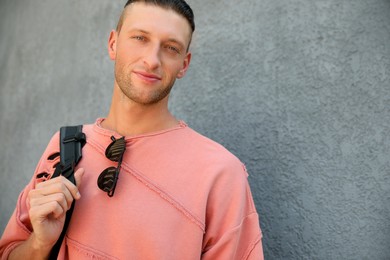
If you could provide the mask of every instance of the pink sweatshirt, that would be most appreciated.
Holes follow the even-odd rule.
[[[80,191],[82,198],[76,202],[72,218],[59,255],[59,259],[211,259],[263,259],[261,236],[258,217],[247,180],[247,174],[244,166],[237,158],[220,145],[197,133],[182,122],[177,127],[160,132],[130,137],[126,137],[126,149],[115,193],[111,198],[97,187],[98,176],[105,168],[118,165],[105,157],[105,149],[111,142],[110,136],[120,137],[119,135],[100,126],[103,119],[98,119],[94,125],[85,125],[83,129],[87,137],[87,143],[83,149],[83,157],[78,166],[85,169]],[[53,165],[58,162],[59,158],[53,160],[47,159],[53,154],[59,151],[59,137],[58,132],[51,140],[38,165],[32,179],[19,196],[16,208],[5,230],[0,242],[0,259],[7,259],[10,252],[22,241],[27,239],[32,231],[28,213],[29,206],[26,200],[28,191],[34,188],[37,183],[44,180],[39,174],[44,172],[53,174]]]

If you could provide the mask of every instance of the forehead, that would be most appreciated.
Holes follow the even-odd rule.
[[[186,42],[191,38],[191,28],[187,20],[181,15],[170,9],[166,9],[152,4],[147,4],[140,2],[136,2],[127,6],[124,11],[123,24],[121,30],[129,31],[134,29],[148,31],[146,32],[164,35],[169,35],[170,37],[179,38]]]

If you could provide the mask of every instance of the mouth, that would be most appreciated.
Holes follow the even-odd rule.
[[[134,71],[134,75],[135,74],[141,79],[148,82],[153,83],[161,80],[162,78],[158,75],[152,73],[148,73],[143,71]]]

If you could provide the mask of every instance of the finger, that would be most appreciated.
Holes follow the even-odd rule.
[[[56,193],[54,194],[53,194],[45,196],[41,196],[33,198],[30,199],[30,206],[31,208],[38,207],[42,206],[42,205],[50,203],[56,201],[63,209],[63,211],[67,211],[70,207],[70,205],[66,199],[66,196],[62,193]]]
[[[29,213],[31,221],[34,222],[36,221],[41,222],[45,221],[49,215],[50,215],[55,218],[59,218],[65,214],[65,211],[61,205],[56,201],[52,201],[35,207],[30,208]]]
[[[74,174],[75,179],[77,187],[79,188],[82,180],[83,174],[84,176],[85,170],[83,168],[79,168]]]
[[[59,176],[59,177],[51,179],[47,181],[37,184],[36,188],[39,189],[55,184],[56,184],[60,183],[64,185],[59,186],[55,186],[61,190],[57,190],[57,192],[59,192],[65,188],[69,191],[73,200],[73,198],[78,199],[80,198],[80,195],[78,189],[73,183],[63,176]],[[84,170],[80,171],[83,172]],[[80,174],[82,173],[77,173]]]
[[[77,186],[67,179],[63,177],[63,179],[65,179],[64,183],[74,199],[78,200],[81,196],[79,191],[78,188],[80,185],[82,177],[84,173],[84,169],[83,168],[79,168],[74,174],[76,185],[77,183]]]
[[[61,179],[57,181],[49,182],[44,185],[37,185],[36,189],[30,191],[29,195],[30,199],[38,198],[44,196],[48,196],[54,194],[63,194],[65,197],[67,204],[67,208],[69,208],[74,198],[71,192],[66,184],[67,184],[65,179],[61,180],[63,178],[62,176],[58,178],[55,179]],[[72,184],[69,185],[73,185],[73,189],[78,189]]]

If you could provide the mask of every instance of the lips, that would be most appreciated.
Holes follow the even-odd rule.
[[[140,78],[145,81],[150,82],[154,82],[158,81],[162,79],[159,75],[154,74],[142,71],[134,71],[135,74]]]

